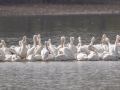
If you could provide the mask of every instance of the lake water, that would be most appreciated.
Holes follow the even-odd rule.
[[[118,61],[78,61],[58,62],[52,61],[54,62],[1,62],[0,65],[0,90],[120,90],[120,62]],[[52,39],[52,43],[56,45],[59,45],[61,36],[65,36],[67,40],[65,41],[69,43],[69,37],[74,35],[75,39],[75,44],[77,44],[77,36],[81,36],[83,43],[84,44],[88,44],[90,43],[90,39],[94,36],[96,39],[96,43],[99,43],[102,35],[105,33],[110,39],[112,44],[113,43],[115,42],[115,36],[120,34],[120,15],[68,15],[70,16],[64,15],[66,16],[30,16],[28,17],[24,16],[0,17],[0,40],[3,39],[6,41],[8,47],[12,45],[18,45],[18,41],[25,35],[29,38],[27,38],[28,43],[32,43],[32,35],[40,33],[42,38],[42,42],[49,39],[50,38]]]

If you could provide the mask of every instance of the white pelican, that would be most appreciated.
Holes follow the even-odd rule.
[[[32,54],[34,54],[34,51],[37,45],[37,35],[34,35],[33,38],[33,45],[29,50],[28,48],[27,55],[28,56]]]
[[[90,45],[94,45],[93,44],[95,40],[95,39],[96,38],[92,37],[90,44],[88,45],[82,45],[81,37],[78,37],[78,42],[79,42],[77,46],[78,48],[77,52],[85,53],[85,54],[89,55],[90,53],[90,49],[89,51],[88,47]]]
[[[20,49],[18,54],[21,58],[22,59],[26,59],[27,55],[27,51],[26,42],[26,37],[24,35],[22,42],[21,40],[21,44]]]
[[[89,44],[88,49],[91,50],[90,54],[88,56],[88,60],[92,61],[96,61],[100,60],[98,54],[97,56],[97,51],[95,50],[94,49],[91,44],[90,46]]]
[[[96,44],[94,45],[93,45],[97,52],[99,53],[103,53],[104,51],[104,47],[103,49],[102,44]],[[101,42],[104,42],[102,40],[104,39],[101,39]],[[94,40],[95,42],[95,38],[93,36]]]
[[[109,53],[107,54],[106,54],[103,56],[103,60],[108,61],[114,61],[118,60],[118,57],[114,55],[110,55]]]
[[[70,60],[74,60],[75,59],[75,55],[74,52],[67,47],[63,46],[65,45],[65,37],[61,37],[62,47],[63,48],[60,48],[58,52],[60,52],[60,54],[63,54],[67,56]]]
[[[108,47],[108,43],[107,45],[106,38],[107,38],[105,34],[103,34],[100,44],[101,44],[104,51],[107,52],[108,52],[109,48]]]
[[[11,48],[7,48],[6,45],[6,44],[4,40],[1,40],[2,45],[2,49],[5,55],[9,55],[16,54],[18,53],[13,49]]]
[[[63,54],[59,54],[55,56],[54,59],[56,61],[67,61],[68,59],[69,58],[65,55]]]
[[[61,40],[60,41],[60,45],[58,45],[57,50],[58,50],[63,47],[62,43],[64,42]],[[69,43],[68,44],[64,44],[65,47],[68,47]],[[62,37],[64,37],[63,35]]]
[[[41,40],[40,34],[38,34],[37,39],[37,45],[34,51],[35,51],[35,54],[41,55],[41,51],[43,48],[43,46]]]
[[[88,60],[88,56],[84,53],[78,53],[76,57],[77,60],[80,61],[84,61]]]
[[[42,60],[42,56],[40,55],[32,54],[28,56],[27,59],[29,61],[38,61]]]
[[[53,60],[54,56],[52,54],[48,54],[50,53],[47,46],[48,44],[47,40],[46,42],[45,40],[45,46],[42,50],[41,52],[42,60]]]
[[[116,44],[112,45],[111,46],[110,41],[107,37],[106,39],[107,44],[108,43],[109,48],[109,52],[103,56],[103,60],[107,61],[111,61],[118,60],[118,49]]]
[[[5,60],[3,61],[7,62],[10,62],[12,58],[12,55],[5,55]]]
[[[21,61],[21,59],[18,55],[14,54],[11,56],[11,61],[16,62]]]
[[[51,39],[49,39],[48,42],[48,48],[51,54],[55,56],[57,55],[58,51],[56,47],[51,44]]]
[[[116,55],[117,45],[117,38],[116,36],[116,40],[115,44],[111,44],[109,38],[106,38],[106,42],[108,43],[109,49],[109,53],[112,55]]]
[[[77,49],[75,45],[74,44],[74,37],[70,37],[70,42],[68,46],[70,50],[71,50],[75,53],[77,53]]]
[[[80,35],[78,38],[78,45],[76,46],[78,50],[80,47],[81,45],[82,47],[82,43]]]

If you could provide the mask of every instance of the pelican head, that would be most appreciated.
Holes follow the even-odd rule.
[[[63,36],[62,35],[61,40],[65,40],[65,37]]]
[[[65,42],[65,37],[63,36],[62,35],[61,40],[62,43]]]
[[[33,38],[33,40],[37,40],[37,35],[34,35]]]
[[[119,44],[120,41],[120,36],[118,35],[116,35],[116,37],[118,41]]]
[[[25,36],[24,35],[22,40],[25,42],[27,42],[26,39],[28,38]]]
[[[48,39],[49,42],[51,42],[51,39]]]
[[[64,45],[65,41],[65,37],[63,35],[61,38],[61,42],[62,48]]]
[[[81,37],[79,35],[78,40],[78,42],[81,43]]]
[[[107,38],[106,35],[107,34],[103,34],[101,39],[100,44],[106,44],[107,43],[105,39]]]
[[[93,45],[89,45],[88,48],[89,50],[95,52],[97,55],[98,53],[95,49]]]
[[[90,44],[88,47],[89,50],[93,51],[93,46]]]
[[[38,34],[37,37],[37,44],[40,46],[42,46],[40,34]]]
[[[116,44],[117,45],[120,41],[120,36],[118,35],[116,35],[115,45]]]
[[[6,44],[4,40],[1,40],[2,45],[5,46],[6,46]]]
[[[95,38],[93,37],[92,36],[91,43],[89,44],[93,44],[95,42]]]
[[[75,37],[70,37],[70,43],[73,44],[74,38]]]
[[[21,45],[26,46],[26,41],[22,40],[21,42],[20,40]]]
[[[108,43],[110,43],[110,42],[109,38],[107,38],[104,40]]]
[[[37,45],[38,41],[37,40],[37,35],[34,35],[33,38],[34,45]]]
[[[51,39],[48,39],[48,46],[52,45],[51,44]]]
[[[104,35],[101,37],[106,38],[106,34],[102,34]]]

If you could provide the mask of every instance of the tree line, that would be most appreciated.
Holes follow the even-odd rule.
[[[0,0],[0,4],[33,4],[37,3],[44,4],[119,4],[120,2],[120,0]]]

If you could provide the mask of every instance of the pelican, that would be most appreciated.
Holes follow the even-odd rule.
[[[86,54],[89,55],[90,54],[90,50],[88,48],[89,45],[92,45],[93,45],[93,44],[95,40],[94,36],[93,38],[92,36],[90,44],[88,45],[82,45],[81,37],[78,37],[78,42],[79,42],[77,46],[78,48],[77,52],[81,52]]]
[[[61,39],[60,41],[60,45],[58,45],[57,50],[58,50],[63,47],[62,43],[63,43]],[[64,44],[65,47],[68,47],[69,43],[68,44]],[[62,37],[64,37],[63,35]]]
[[[115,45],[111,45],[110,42],[111,41],[107,38],[106,37],[106,41],[108,44],[109,48],[109,52],[103,56],[103,60],[107,61],[111,61],[118,60],[118,56],[117,58],[118,54],[118,49],[116,44],[118,43],[115,43]]]
[[[48,45],[47,47],[48,43],[49,42],[45,41],[45,46],[42,50],[41,52],[42,60],[47,60],[45,61],[49,60],[53,60],[54,56],[52,54],[48,54],[51,52],[48,50]]]
[[[48,49],[49,49],[51,54],[55,56],[57,55],[58,51],[56,47],[51,44],[51,39],[49,39],[48,42]]]
[[[70,37],[70,42],[68,46],[70,50],[71,50],[75,53],[77,53],[77,49],[76,46],[75,47],[73,41],[74,43],[74,37]]]
[[[27,51],[26,42],[26,37],[24,35],[22,42],[21,40],[21,44],[20,49],[18,54],[21,58],[22,59],[26,59],[27,55]]]
[[[108,61],[114,61],[118,60],[118,57],[114,55],[110,55],[109,53],[107,54],[106,54],[103,56],[103,60]]]
[[[7,62],[10,62],[12,58],[12,55],[5,55],[5,60],[3,61]]]
[[[81,45],[82,47],[82,43],[80,35],[78,38],[78,45],[76,46],[78,50],[80,47]]]
[[[68,59],[69,58],[65,55],[63,54],[59,54],[53,58],[55,59],[53,60],[58,61],[67,61]]]
[[[116,55],[116,50],[119,50],[117,49],[118,47],[117,48],[118,40],[118,36],[116,36],[116,39],[115,44],[111,44],[110,41],[109,37],[108,39],[107,37],[106,39],[107,44],[108,42],[109,52],[111,55]]]
[[[33,45],[29,50],[28,48],[27,55],[28,56],[32,54],[34,54],[34,51],[37,45],[37,35],[34,35],[33,38]]]
[[[35,54],[41,55],[41,51],[43,48],[43,46],[41,40],[40,34],[38,34],[37,38],[37,42],[38,42],[36,47],[34,51],[35,51]]]
[[[27,59],[29,61],[38,61],[42,60],[42,56],[40,55],[32,54],[28,56]]]
[[[13,62],[17,62],[22,60],[21,59],[18,55],[14,54],[11,56],[11,61]]]
[[[103,49],[102,44],[96,44],[94,45],[93,45],[97,52],[99,53],[103,53],[104,51],[104,47]],[[93,36],[94,40],[95,42],[95,38]],[[102,39],[101,42],[104,42],[102,40],[104,39]]]
[[[84,61],[88,60],[88,56],[84,53],[81,53],[79,52],[76,57],[77,60],[80,61]]]
[[[1,40],[2,45],[2,49],[5,55],[9,55],[16,54],[18,53],[13,49],[11,48],[7,48],[6,45],[6,44],[4,40]]]
[[[107,52],[108,52],[109,48],[108,49],[108,45],[106,41],[107,36],[104,34],[103,34],[100,44],[101,44],[104,51]]]
[[[70,60],[74,60],[75,58],[74,52],[67,47],[65,47],[65,37],[61,37],[62,47],[63,48],[60,48],[58,52],[60,52],[60,54],[63,54],[67,56]]]
[[[93,49],[91,43],[88,47],[89,50],[91,50],[90,54],[88,56],[88,60],[92,61],[96,61],[100,60],[98,54],[97,56],[97,52],[98,51],[94,50],[94,47]]]

